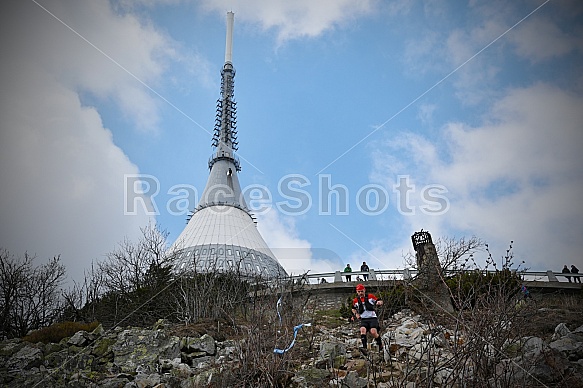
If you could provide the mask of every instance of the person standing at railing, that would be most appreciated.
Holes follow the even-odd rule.
[[[575,265],[571,265],[571,271],[569,271],[573,274],[579,274],[579,270]],[[581,283],[581,280],[579,276],[574,276],[574,282],[578,282]]]
[[[345,275],[346,277],[347,282],[349,282],[351,281],[351,277],[350,273],[352,272],[352,267],[351,269],[350,264],[347,264],[347,265],[344,270],[344,273],[349,273]]]
[[[364,281],[367,281],[369,276],[368,272],[370,271],[369,266],[365,263],[367,262],[363,262],[363,263],[360,268],[361,272],[362,271],[367,273],[363,274]]]
[[[568,273],[572,273],[571,272],[567,266],[568,265],[564,265],[564,266],[561,272],[564,274]],[[570,276],[566,276],[567,280],[570,282],[571,282],[571,278]]]

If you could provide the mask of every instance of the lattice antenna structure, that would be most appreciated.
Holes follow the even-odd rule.
[[[227,15],[227,34],[226,41],[225,62],[221,72],[221,97],[217,100],[214,132],[211,145],[217,150],[214,157],[228,157],[236,160],[235,164],[237,171],[240,171],[240,164],[233,154],[238,150],[237,131],[237,104],[234,97],[234,84],[235,70],[232,63],[232,36],[234,17],[234,13],[230,12]],[[208,167],[213,167],[211,162]]]

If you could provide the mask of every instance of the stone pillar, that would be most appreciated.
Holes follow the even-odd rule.
[[[429,232],[421,230],[420,232],[415,232],[412,236],[412,241],[416,254],[416,260],[418,269],[418,273],[413,283],[414,286],[422,293],[422,297],[428,302],[430,307],[432,306],[442,312],[453,312],[453,308],[448,288],[442,279],[443,270],[441,267],[436,250]]]
[[[549,282],[558,282],[558,280],[554,274],[552,270],[547,270],[547,275]]]

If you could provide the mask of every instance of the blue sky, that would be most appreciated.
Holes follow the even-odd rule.
[[[242,186],[271,194],[271,210],[257,208],[258,228],[289,273],[330,271],[367,261],[372,268],[404,268],[403,256],[411,251],[410,235],[423,228],[434,236],[476,236],[488,243],[495,258],[502,257],[512,239],[516,258],[532,270],[561,269],[563,264],[583,265],[578,242],[583,234],[583,157],[580,149],[583,144],[583,5],[576,0],[530,1],[350,1],[81,1],[38,0],[6,2],[1,18],[2,84],[0,111],[0,245],[14,253],[33,252],[42,260],[60,254],[71,278],[79,280],[92,261],[99,260],[126,237],[133,240],[151,219],[168,231],[171,243],[185,226],[186,215],[168,212],[168,204],[184,205],[172,191],[183,187],[202,193],[207,178],[216,103],[220,89],[220,70],[224,61],[226,11],[235,12],[233,53]],[[149,176],[159,191],[151,200],[160,212],[151,216],[143,209],[127,215],[127,174]],[[304,211],[285,211],[296,205]]]

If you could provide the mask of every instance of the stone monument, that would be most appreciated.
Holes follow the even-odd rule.
[[[420,291],[423,302],[430,307],[435,307],[442,312],[453,313],[453,307],[450,296],[449,289],[445,283],[443,274],[443,270],[439,261],[436,249],[429,232],[422,230],[414,233],[411,237],[414,249],[416,253],[416,260],[418,271],[417,275],[413,282],[413,286]]]

